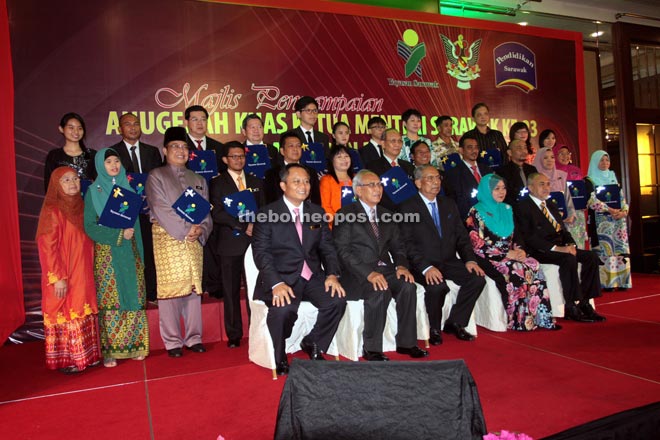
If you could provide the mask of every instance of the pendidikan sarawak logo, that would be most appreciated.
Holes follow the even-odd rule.
[[[442,41],[447,59],[447,74],[456,79],[457,79],[457,88],[467,90],[471,88],[470,82],[480,77],[480,68],[478,64],[479,54],[482,41],[483,40],[479,39],[470,44],[461,33],[455,42],[446,36],[440,33],[440,37]]]

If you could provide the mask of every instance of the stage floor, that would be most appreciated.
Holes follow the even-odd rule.
[[[144,361],[121,361],[115,369],[92,368],[78,375],[68,376],[45,369],[42,343],[8,345],[0,348],[0,437],[4,439],[214,439],[221,435],[227,440],[272,438],[283,379],[272,381],[271,372],[248,362],[248,340],[244,339],[240,348],[229,350],[223,342],[208,344],[208,353],[198,354],[186,351],[181,359],[170,359],[164,350],[156,350]],[[540,331],[529,333],[496,333],[480,328],[477,341],[466,343],[446,335],[444,345],[431,347],[429,360],[464,359],[476,381],[488,429],[495,432],[504,429],[527,433],[536,439],[614,413],[660,400],[660,276],[634,274],[634,288],[627,292],[606,293],[597,300],[597,311],[608,318],[603,324],[584,324],[558,320],[564,328],[559,332]],[[391,353],[391,359],[406,360],[404,356]]]

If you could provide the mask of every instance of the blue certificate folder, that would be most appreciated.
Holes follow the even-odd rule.
[[[127,189],[114,185],[112,189],[111,194],[98,221],[98,225],[120,229],[125,229],[134,227],[136,221],[141,210],[143,200],[141,196]]]
[[[257,204],[252,192],[248,190],[243,190],[226,196],[223,200],[223,208],[232,216],[242,221],[249,222],[254,222],[254,217],[253,217],[257,210]]]
[[[303,150],[300,162],[305,165],[309,166],[319,173],[324,171],[326,168],[326,162],[324,149],[323,144],[319,143],[312,143],[303,145]]]
[[[267,147],[264,145],[258,144],[260,145],[250,145],[245,147],[245,153],[246,157],[245,166],[245,171],[249,174],[254,174],[258,179],[263,179],[267,170],[271,168],[272,165],[269,156]]]
[[[452,168],[455,168],[458,164],[462,162],[462,160],[461,156],[457,153],[453,153],[451,154],[446,156],[441,159],[441,161],[445,170]]]
[[[621,204],[620,189],[619,185],[615,184],[611,184],[609,185],[599,186],[595,188],[596,197],[601,201],[607,204],[610,208],[617,209],[621,209]]]
[[[393,167],[381,176],[381,183],[382,181],[384,191],[391,200],[396,204],[398,204],[417,194],[417,189],[401,167]]]
[[[148,173],[128,173],[127,178],[131,187],[136,193],[142,197],[143,201],[142,209],[141,213],[145,214],[149,212],[148,203],[147,205],[145,190]]]
[[[341,206],[343,207],[357,201],[357,199],[354,194],[353,189],[351,186],[342,186],[341,189]]]
[[[211,209],[211,206],[209,202],[192,188],[188,187],[176,201],[172,206],[175,212],[186,221],[193,224],[198,224],[202,222],[209,213]]]
[[[567,219],[567,214],[566,203],[565,198],[563,193],[559,191],[551,192],[547,201],[547,203],[553,203],[559,210],[563,219]]]
[[[189,161],[188,163],[189,169],[202,176],[208,181],[217,175],[218,171],[216,155],[213,150],[191,150],[189,154]]]
[[[584,180],[574,180],[567,182],[569,191],[571,195],[575,209],[578,210],[582,210],[587,208],[588,196],[586,190],[586,186]]]
[[[502,165],[502,160],[501,153],[498,149],[494,148],[492,149],[488,149],[481,152],[479,156],[479,161],[488,165],[491,169],[495,170]]]
[[[363,169],[363,165],[358,150],[352,148],[348,148],[349,154],[351,157],[351,163],[354,173],[356,173],[362,169]]]

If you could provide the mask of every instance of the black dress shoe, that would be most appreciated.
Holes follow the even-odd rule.
[[[228,348],[236,348],[240,347],[240,339],[229,339],[229,341],[227,343]]]
[[[565,310],[564,319],[570,320],[578,322],[583,322],[590,323],[595,321],[587,316],[585,316],[582,312],[576,305],[572,304],[573,305],[566,305]]]
[[[289,374],[289,365],[286,359],[283,361],[279,362],[276,367],[276,374],[280,376]]]
[[[389,361],[389,358],[386,356],[381,352],[371,352],[363,349],[363,358],[367,361]]]
[[[459,340],[468,341],[473,341],[475,338],[475,336],[471,334],[463,327],[455,323],[445,323],[443,331],[446,333],[455,335]]]
[[[429,344],[434,345],[441,345],[443,342],[442,336],[440,332],[436,329],[432,329],[430,332]]]
[[[201,353],[206,352],[206,350],[203,344],[199,343],[189,347],[187,346],[186,345],[186,349],[197,353]]]
[[[412,358],[420,358],[428,356],[428,351],[421,349],[418,346],[414,346],[409,348],[403,347],[398,347],[396,348],[396,352],[400,354],[404,354],[408,355]]]
[[[308,355],[311,360],[325,360],[323,353],[315,342],[310,343],[303,340],[300,345],[301,349]]]
[[[586,302],[580,304],[578,308],[583,315],[588,318],[593,322],[605,322],[606,318],[596,313],[594,309],[590,303]]]
[[[183,353],[182,348],[178,347],[180,348],[176,348],[167,350],[169,358],[170,357],[177,358],[182,357]]]

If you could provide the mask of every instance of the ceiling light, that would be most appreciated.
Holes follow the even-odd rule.
[[[524,21],[522,22],[517,23],[521,26],[527,26],[528,24],[529,23]]]
[[[596,38],[602,36],[604,33],[604,31],[598,31],[590,34],[591,37]]]

